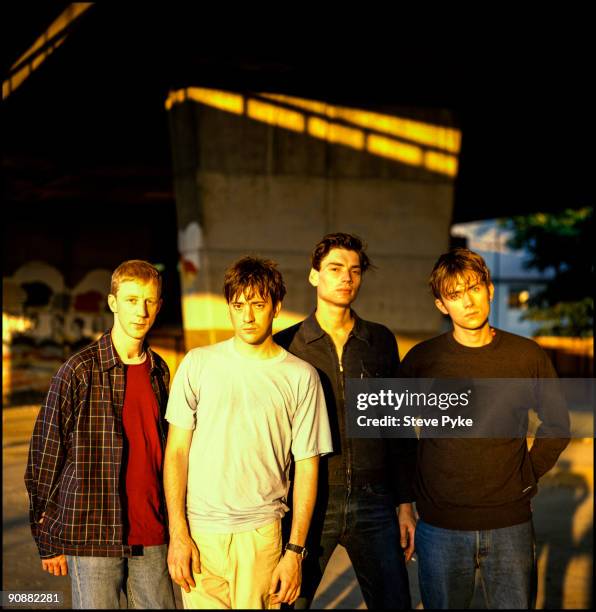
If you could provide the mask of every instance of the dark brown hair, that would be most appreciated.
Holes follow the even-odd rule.
[[[276,269],[277,263],[271,260],[247,256],[237,261],[228,268],[225,274],[223,289],[227,304],[248,290],[247,299],[252,298],[256,293],[265,300],[270,295],[273,306],[282,301],[286,293],[285,285],[281,273]]]
[[[114,271],[111,277],[111,284],[110,293],[116,296],[120,282],[136,280],[146,283],[153,281],[157,283],[159,296],[161,295],[162,283],[162,278],[161,274],[157,268],[148,262],[143,260],[127,260],[119,265]]]
[[[354,251],[358,253],[360,261],[360,265],[362,273],[374,266],[365,251],[367,247],[359,237],[351,234],[339,232],[325,235],[315,247],[311,256],[311,263],[312,267],[319,272],[321,262],[331,249],[336,248]]]
[[[435,298],[439,299],[450,294],[459,280],[465,279],[471,275],[487,286],[491,283],[490,272],[483,258],[476,253],[466,248],[457,248],[441,255],[435,264],[429,279],[429,284]]]

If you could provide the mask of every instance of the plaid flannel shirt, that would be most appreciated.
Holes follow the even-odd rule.
[[[62,554],[105,557],[132,556],[132,547],[123,543],[123,520],[120,496],[123,441],[122,418],[125,388],[125,368],[113,345],[110,332],[106,332],[99,340],[70,357],[53,377],[49,391],[36,420],[31,440],[25,479],[30,501],[30,525],[42,559]],[[159,429],[164,447],[167,424],[164,418],[169,384],[169,371],[165,362],[146,345],[145,349],[149,358],[151,383],[160,408]]]

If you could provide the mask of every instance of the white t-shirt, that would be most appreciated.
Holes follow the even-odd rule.
[[[296,461],[332,452],[331,435],[323,392],[318,374],[311,365],[284,350],[276,357],[264,360],[245,357],[238,352],[232,339],[213,345],[194,349],[187,353],[176,373],[169,396],[166,419],[175,426],[194,431],[190,448],[187,493],[187,514],[192,531],[231,533],[252,530],[282,517],[288,509],[286,502],[289,486],[288,476],[292,454]]]

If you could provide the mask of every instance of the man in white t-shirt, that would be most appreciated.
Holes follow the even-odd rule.
[[[191,350],[180,364],[172,385],[166,416],[170,424],[165,456],[164,479],[169,518],[170,540],[168,564],[172,579],[182,587],[184,608],[239,608],[262,609],[296,601],[300,590],[302,560],[307,553],[304,547],[316,497],[319,456],[332,451],[331,436],[323,392],[317,372],[312,366],[282,349],[272,339],[272,320],[278,315],[285,292],[282,276],[271,261],[246,256],[227,269],[223,286],[235,335],[230,340]],[[289,469],[294,458],[293,515],[290,538],[282,557],[280,520],[288,509]]]

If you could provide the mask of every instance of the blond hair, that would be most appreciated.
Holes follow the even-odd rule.
[[[116,296],[120,282],[135,280],[147,283],[153,281],[157,284],[159,296],[161,295],[162,283],[162,279],[161,274],[157,268],[146,260],[128,260],[120,264],[114,271],[111,278],[111,284],[110,293]]]

